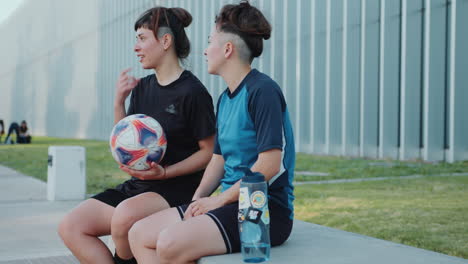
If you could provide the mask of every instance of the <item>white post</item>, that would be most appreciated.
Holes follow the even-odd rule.
[[[48,151],[49,157],[48,168],[47,191],[47,198],[49,201],[64,200],[81,200],[85,198],[86,194],[86,176],[85,153],[85,148],[76,146],[51,146]]]

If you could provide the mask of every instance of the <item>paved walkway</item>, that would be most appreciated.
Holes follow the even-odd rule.
[[[57,234],[56,229],[60,220],[64,215],[67,212],[79,203],[79,201],[55,202],[50,202],[46,200],[46,196],[47,188],[46,183],[31,177],[25,176],[15,171],[0,165],[0,264],[47,263],[78,263],[70,254],[69,250],[64,246]]]

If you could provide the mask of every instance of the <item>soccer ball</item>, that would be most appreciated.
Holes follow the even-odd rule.
[[[110,147],[113,158],[120,164],[134,170],[148,170],[151,166],[151,162],[159,163],[162,159],[166,151],[167,143],[164,132],[160,124],[153,118],[143,114],[134,114],[126,117],[119,121],[114,127],[111,133],[110,140]]]

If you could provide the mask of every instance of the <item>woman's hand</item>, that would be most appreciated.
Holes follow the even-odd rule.
[[[116,98],[119,102],[123,102],[128,96],[132,90],[136,87],[140,80],[139,78],[136,78],[127,74],[131,69],[132,68],[127,68],[120,73],[116,86]]]
[[[211,197],[207,197],[201,198],[191,203],[188,207],[184,215],[185,220],[189,218],[198,216],[207,213],[207,212],[223,206],[224,204],[220,196],[215,196]]]
[[[166,174],[166,169],[152,161],[150,169],[142,171],[130,169],[126,167],[121,165],[120,168],[123,171],[134,177],[135,177],[141,180],[162,180],[167,179]]]

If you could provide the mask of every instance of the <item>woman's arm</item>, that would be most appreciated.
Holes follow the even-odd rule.
[[[210,161],[213,152],[214,140],[214,135],[198,141],[200,150],[197,151],[187,158],[166,168],[166,178],[171,178],[192,173],[193,172],[199,171],[207,167],[207,165]]]
[[[230,203],[237,201],[239,196],[240,180],[238,182],[222,193],[218,196],[203,198],[191,203],[187,209],[185,214],[185,218],[201,215],[209,211],[223,206]],[[268,181],[279,172],[281,161],[281,150],[277,149],[273,149],[260,153],[257,160],[254,164],[251,169],[254,172],[260,172],[265,176],[265,180]],[[204,189],[197,191],[195,195],[199,194],[207,194],[202,191],[210,189],[201,185],[199,186]],[[214,183],[214,179],[210,181]],[[203,197],[202,195],[197,197]]]
[[[202,214],[212,209],[207,209],[209,208],[213,209],[219,207],[219,201],[218,196],[211,197],[207,197],[216,190],[219,185],[222,178],[224,174],[224,159],[221,155],[213,154],[211,160],[206,169],[202,180],[194,195],[192,200],[197,200],[190,204],[186,210],[184,216],[185,219]]]
[[[134,77],[127,74],[132,68],[128,68],[120,73],[116,86],[116,95],[114,101],[114,124],[118,123],[122,119],[126,116],[125,105],[125,101],[128,96],[132,90],[136,87],[140,80]]]
[[[264,175],[267,182],[274,176],[278,173],[280,169],[281,159],[281,149],[272,149],[264,152],[260,153],[257,160],[252,167],[251,171],[255,172],[259,172]],[[240,180],[226,191],[219,195],[223,205],[231,203],[237,201],[239,197]]]
[[[201,182],[195,193],[194,192],[193,200],[196,200],[202,197],[206,197],[212,194],[218,187],[222,178],[224,174],[224,159],[221,155],[213,154],[211,159],[206,169]]]

